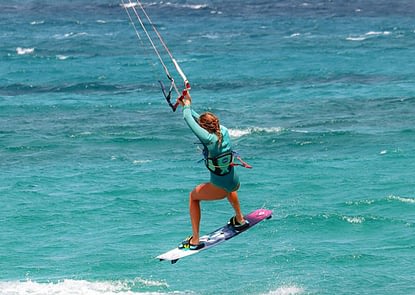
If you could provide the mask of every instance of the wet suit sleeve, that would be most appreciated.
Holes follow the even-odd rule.
[[[209,144],[217,140],[215,135],[210,133],[201,127],[200,126],[196,120],[201,116],[196,112],[192,110],[189,106],[187,106],[183,108],[183,117],[187,124],[193,132],[199,139],[202,143],[207,144]]]
[[[191,110],[192,117],[196,120],[197,120],[201,117],[200,116],[197,112],[190,108]]]

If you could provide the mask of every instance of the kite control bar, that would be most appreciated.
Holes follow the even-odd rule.
[[[163,83],[159,79],[159,82],[161,86],[163,94],[167,102],[174,112],[175,112],[177,108],[183,100],[184,98],[187,94],[187,91],[191,88],[184,89],[180,97],[177,98],[175,103],[173,104],[171,101],[171,94],[173,87],[174,86],[170,86],[169,90],[170,91],[166,92],[166,89]]]
[[[183,90],[182,95],[177,98],[175,103],[173,104],[171,101],[171,96],[173,89],[176,89],[176,93],[177,92],[177,88],[175,84],[174,79],[169,75],[167,75],[167,77],[170,81],[171,83],[168,92],[167,92],[165,87],[162,81],[160,79],[159,81],[163,94],[169,106],[172,108],[173,112],[175,112],[180,103],[184,98],[187,94],[187,93],[191,88],[190,84],[185,75],[183,72],[175,59],[172,59],[177,71],[183,79],[184,83],[185,90]]]

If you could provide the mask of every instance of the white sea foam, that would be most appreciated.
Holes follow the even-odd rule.
[[[349,205],[370,205],[376,202],[374,201],[376,200],[370,199],[366,199],[368,200],[351,201],[347,201],[346,204]]]
[[[85,36],[89,34],[86,32],[74,33],[76,32],[68,32],[70,33],[60,34],[56,34],[55,33],[54,38],[59,40],[69,38],[73,38],[83,36]]]
[[[188,8],[196,10],[207,8],[209,6],[206,4],[185,4],[181,7],[186,8]]]
[[[391,32],[387,31],[370,31],[362,35],[354,36],[350,36],[346,38],[346,40],[351,41],[362,41],[367,39],[370,38],[378,36],[387,36],[391,34]]]
[[[30,54],[34,53],[34,48],[27,48],[17,47],[16,49],[16,53],[19,55],[23,55]]]
[[[214,40],[212,39],[218,39],[219,37],[219,35],[217,34],[206,34],[201,36],[204,38],[210,39]]]
[[[56,58],[59,60],[65,60],[69,58],[68,56],[62,55],[56,55]]]
[[[166,283],[162,281],[151,280],[147,279],[140,278],[136,278],[134,281],[138,283],[140,283],[146,286],[151,286],[164,287],[168,287],[170,286]]]
[[[394,200],[405,203],[414,204],[415,204],[415,199],[413,198],[408,198],[397,196],[393,196],[393,195],[388,197],[389,200]]]
[[[134,160],[133,163],[135,165],[145,164],[151,162],[151,160]]]
[[[130,8],[134,7],[138,5],[138,3],[128,3],[124,4],[122,4],[120,5],[124,8]]]
[[[42,20],[43,21],[33,21],[29,24],[34,25],[38,25],[46,23]]]
[[[351,41],[362,41],[366,39],[365,37],[347,37],[346,40]]]
[[[280,133],[283,129],[280,127],[260,128],[262,127],[249,127],[251,128],[237,129],[228,129],[229,133],[230,136],[236,138],[237,138],[255,133]]]
[[[365,34],[365,35],[369,36],[384,35],[388,35],[392,34],[388,31],[386,31],[380,32],[371,31]]]
[[[167,2],[163,5],[170,6],[176,8],[185,8],[189,9],[196,10],[204,9],[210,7],[206,4],[180,4],[169,2]]]
[[[282,286],[275,290],[262,294],[265,295],[295,295],[304,293],[304,289],[300,287],[294,286]]]
[[[168,284],[166,282],[137,278],[131,281],[114,281],[92,282],[81,280],[73,280],[69,279],[53,283],[40,283],[29,280],[20,282],[21,281],[0,282],[1,295],[41,295],[45,294],[52,295],[59,295],[63,294],[68,295],[110,295],[114,294],[119,295],[145,294],[149,295],[164,294],[170,294],[167,292],[146,292],[132,291],[132,288],[137,289],[137,286],[169,288]],[[174,294],[178,294],[175,291]]]
[[[169,6],[176,8],[185,8],[195,10],[205,9],[209,7],[207,4],[179,4],[168,2],[162,4]],[[139,3],[125,3],[120,5],[124,8],[132,8],[139,5],[137,4]],[[148,6],[156,5],[158,3],[149,3],[145,5]]]
[[[344,220],[350,223],[355,224],[360,224],[364,222],[365,220],[365,218],[363,217],[357,217],[359,216],[352,217],[348,216],[344,216],[343,219]]]
[[[64,37],[69,38],[67,37],[72,37],[85,36],[89,34],[87,32],[83,32],[77,33],[71,32],[64,35]]]

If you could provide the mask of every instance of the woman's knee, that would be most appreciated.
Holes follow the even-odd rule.
[[[197,193],[196,188],[194,189],[189,193],[189,197],[190,201],[197,201],[198,199],[197,197]]]
[[[197,186],[191,191],[190,196],[190,200],[200,201],[201,200],[215,200],[222,199],[226,197],[227,197],[227,192],[224,190],[211,184],[212,183],[205,183]]]
[[[233,192],[229,192],[227,196],[229,200],[230,199],[234,199],[238,197],[237,191],[231,191]]]

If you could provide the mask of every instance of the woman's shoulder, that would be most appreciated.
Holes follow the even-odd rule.
[[[226,127],[221,125],[222,141],[221,148],[222,152],[227,151],[229,151],[231,148],[231,140],[230,136],[229,131]]]
[[[220,125],[222,136],[225,138],[229,138],[230,136],[228,128],[222,125]]]
[[[223,134],[224,132],[228,133],[228,128],[222,125],[220,125],[220,128]]]

